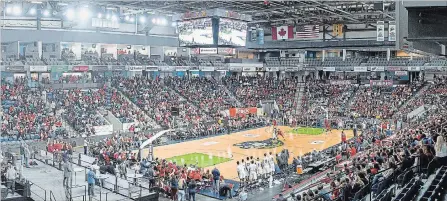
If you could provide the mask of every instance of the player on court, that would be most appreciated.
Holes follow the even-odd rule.
[[[284,142],[286,140],[284,136],[282,131],[278,128],[276,132],[277,137],[276,137],[277,139],[279,135],[280,136],[284,139]]]
[[[244,186],[244,181],[246,176],[245,175],[245,168],[243,164],[241,164],[238,160],[237,162],[237,170],[240,181],[241,186]]]
[[[341,138],[341,140],[344,144],[346,141],[346,135],[342,129]]]
[[[256,163],[257,169],[257,177],[258,179],[263,178],[262,175],[263,177],[263,172],[264,170],[262,166],[263,166],[261,161],[260,160],[258,156]]]
[[[257,180],[257,165],[253,162],[255,161],[251,161],[251,164],[249,165],[250,177],[251,178],[249,178],[251,182],[256,182]]]
[[[264,169],[263,174],[264,172],[264,177],[266,180],[271,172],[272,168],[270,167],[269,156],[268,158],[267,153],[264,154],[263,163]]]

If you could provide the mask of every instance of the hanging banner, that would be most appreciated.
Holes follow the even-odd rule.
[[[408,69],[408,71],[419,71],[422,69],[418,66],[409,66]]]
[[[25,70],[24,66],[6,66],[5,69],[6,71],[13,72],[24,72]]]
[[[257,41],[259,39],[257,38],[258,36],[257,28],[255,27],[250,27],[250,40],[253,42]]]
[[[263,45],[265,43],[264,38],[264,29],[260,28],[257,30],[258,35],[258,39],[257,37],[258,43],[259,45]]]
[[[89,66],[73,66],[72,69],[72,71],[79,72],[84,72],[89,70]]]
[[[128,70],[131,71],[142,71],[143,70],[143,66],[128,66]]]
[[[235,53],[235,49],[233,48],[227,48],[221,47],[223,48],[218,48],[217,51],[219,55],[234,55]]]
[[[397,31],[396,30],[396,23],[395,21],[391,21],[389,22],[388,31],[388,41],[396,41],[396,37],[397,39],[396,35]]]
[[[393,81],[391,80],[370,80],[370,86],[387,86],[392,87],[393,85]]]
[[[366,66],[364,67],[354,67],[353,71],[354,69],[354,72],[367,72],[368,70]]]
[[[408,75],[408,71],[395,71],[395,75],[398,76],[407,76]]]
[[[384,21],[378,21],[377,24],[377,41],[384,41],[385,39],[385,35],[384,37],[385,31],[385,25]]]
[[[384,71],[385,71],[385,68],[382,66],[371,66],[370,69],[371,67],[371,71],[375,71],[376,72],[381,71],[379,72]]]
[[[279,71],[279,67],[266,67],[266,71],[269,72],[274,72]]]
[[[334,72],[335,70],[336,72],[335,67],[323,67],[323,69],[322,67],[323,71]]]
[[[68,66],[66,65],[60,65],[58,66],[51,66],[51,72],[67,72],[68,70]]]
[[[46,66],[30,66],[30,72],[46,72],[48,71],[48,67]]]
[[[92,71],[108,71],[108,69],[109,71],[108,66],[92,66]]]

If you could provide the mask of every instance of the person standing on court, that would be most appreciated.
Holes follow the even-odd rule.
[[[92,168],[93,167],[89,167],[89,170],[87,174],[88,190],[88,195],[92,197],[96,196],[94,194],[94,190],[96,175]]]
[[[220,176],[220,171],[216,168],[218,167],[214,167],[213,171],[212,169],[213,181],[213,188],[217,194],[219,192],[219,188]]]

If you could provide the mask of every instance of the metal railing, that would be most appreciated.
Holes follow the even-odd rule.
[[[47,200],[47,191],[41,187],[34,183],[32,183],[30,182],[30,193],[45,201]],[[32,189],[31,186],[32,186],[36,187],[42,191],[44,192],[42,193],[37,193],[32,190],[31,189]],[[40,197],[43,195],[45,197]],[[51,194],[51,191],[50,192]]]
[[[52,191],[50,189],[50,195],[49,193],[50,199],[50,201],[57,201],[55,198],[55,197]]]

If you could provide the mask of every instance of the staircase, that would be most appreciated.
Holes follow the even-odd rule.
[[[351,95],[351,96],[348,101],[346,105],[345,106],[344,111],[349,110],[350,110],[354,102],[354,97],[356,97],[357,92],[359,88],[357,88],[359,87],[355,88]]]
[[[298,88],[295,95],[296,108],[295,109],[295,115],[298,114],[299,111],[301,111],[302,104],[302,100],[305,94],[305,83],[303,82],[299,82],[298,84]]]
[[[68,137],[76,137],[81,135],[70,125],[70,124],[66,122],[62,115],[62,114],[64,111],[64,109],[61,109],[56,111],[56,115],[55,117],[61,121],[63,127],[66,129],[70,136]],[[51,109],[51,107],[50,102],[45,99],[44,96],[41,96],[42,101],[44,102],[47,108]]]
[[[138,106],[125,95],[121,92],[122,91],[114,87],[111,88],[113,88],[127,101],[130,105],[138,110],[142,110],[143,111],[143,109],[138,107]],[[150,123],[153,125],[155,125],[154,128],[161,128],[161,126],[157,124],[157,122],[146,114],[146,113],[147,112],[142,112],[145,118],[150,120]]]
[[[234,94],[222,83],[218,84],[219,87],[226,92],[234,103],[236,103],[236,105],[234,106],[239,107],[244,107],[244,104],[238,100]]]
[[[419,98],[420,95],[427,90],[427,89],[430,85],[427,84],[425,85],[421,88],[406,101],[399,107],[399,112],[401,108],[403,108],[407,107],[409,103],[413,100],[417,98]],[[395,114],[397,114],[396,112],[393,116],[393,118]]]

